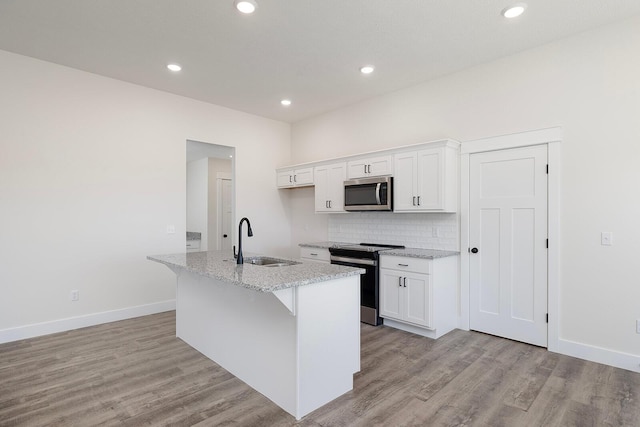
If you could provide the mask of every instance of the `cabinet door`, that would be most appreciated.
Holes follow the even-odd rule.
[[[352,179],[377,176],[390,175],[393,173],[393,156],[381,156],[379,157],[372,157],[348,162],[348,174],[347,172],[348,179]]]
[[[277,175],[277,187],[280,188],[287,188],[292,187],[294,186],[293,179],[293,172],[292,170],[290,171],[286,171],[278,172]]]
[[[380,316],[386,318],[390,318],[398,320],[402,320],[401,295],[402,289],[402,280],[401,273],[397,271],[382,269],[380,271],[380,303]]]
[[[394,160],[394,185],[393,189],[394,193],[394,211],[413,211],[417,210],[416,202],[417,162],[417,152],[409,152],[395,155]]]
[[[329,212],[344,212],[344,182],[346,179],[346,163],[339,163],[337,164],[328,165],[327,188],[326,193],[329,204]]]
[[[346,163],[337,163],[339,164],[325,165],[316,167],[314,171],[315,191],[315,212],[344,212],[344,182],[346,178]]]
[[[368,176],[367,171],[368,162],[365,160],[359,160],[353,161],[348,162],[348,174],[347,172],[348,179],[353,179],[360,178]]]
[[[372,158],[368,159],[368,166],[369,176],[376,176],[391,175],[393,172],[393,160],[392,156],[385,156],[381,157]]]
[[[293,181],[296,186],[313,185],[314,181],[313,168],[309,166],[309,168],[298,169],[294,171]]]
[[[403,320],[419,325],[431,328],[433,324],[432,319],[431,301],[432,301],[430,278],[432,276],[408,272],[404,274],[403,285],[403,299],[404,313]]]
[[[444,210],[444,148],[435,148],[437,149],[422,150],[417,153],[417,162],[418,178],[417,182],[418,190],[417,208],[420,210]]]
[[[314,172],[315,180],[314,198],[315,200],[315,212],[327,212],[329,209],[328,199],[329,167],[327,166],[320,166],[315,168]]]

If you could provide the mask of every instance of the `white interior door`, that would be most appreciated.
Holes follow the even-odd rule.
[[[232,181],[228,179],[219,179],[220,182],[218,194],[219,199],[218,202],[219,215],[220,221],[219,243],[218,248],[224,251],[232,251]]]
[[[547,145],[534,146],[474,154],[470,155],[470,228],[470,329],[545,347],[547,346],[547,179]]]

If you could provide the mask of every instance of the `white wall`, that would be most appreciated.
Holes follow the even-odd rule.
[[[463,142],[486,137],[558,126],[563,127],[561,202],[560,338],[591,348],[640,356],[640,335],[635,333],[635,321],[640,318],[640,287],[637,283],[637,246],[640,241],[640,192],[637,187],[640,180],[640,77],[640,17],[619,24],[585,33],[532,50],[294,124],[292,128],[292,162],[297,163],[444,138],[452,138]],[[293,242],[298,243],[308,236],[303,226],[314,220],[309,219],[310,194],[305,194],[292,201]],[[600,231],[613,231],[615,244],[610,247],[600,245]],[[318,218],[317,224],[327,226],[327,218]]]
[[[28,325],[167,301],[174,298],[175,275],[165,266],[146,260],[147,255],[185,251],[186,168],[185,145],[188,139],[236,147],[236,214],[251,218],[255,237],[245,241],[245,250],[278,254],[289,250],[290,230],[285,207],[275,186],[275,168],[290,161],[290,125],[17,55],[0,51],[0,296],[0,340],[20,335],[20,328]],[[80,301],[71,302],[68,295],[72,289],[80,290]],[[170,223],[176,226],[176,234],[168,235],[165,229]]]

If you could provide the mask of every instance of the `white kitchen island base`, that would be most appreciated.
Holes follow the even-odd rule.
[[[269,292],[259,292],[177,268],[172,268],[178,277],[177,289],[176,324],[177,336],[259,392],[298,419],[354,388],[352,375],[360,370],[360,281],[357,275]]]

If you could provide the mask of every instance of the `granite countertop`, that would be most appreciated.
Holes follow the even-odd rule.
[[[387,255],[417,258],[430,259],[439,258],[458,255],[460,253],[457,251],[448,251],[432,249],[404,248],[406,249],[397,249],[387,250],[380,252],[380,255]]]
[[[207,252],[179,253],[175,254],[147,256],[147,259],[161,263],[173,268],[179,268],[203,276],[226,282],[230,284],[243,287],[262,292],[269,292],[321,282],[365,273],[363,269],[344,266],[294,260],[300,264],[281,267],[268,267],[250,264],[246,262],[241,265],[237,265],[232,253],[220,251],[209,251]],[[258,255],[248,253],[244,255],[245,261],[249,257]]]
[[[409,248],[403,249],[394,249],[381,251],[379,255],[389,255],[417,258],[430,259],[459,255],[459,251],[450,251],[431,249]],[[325,241],[323,242],[300,243],[299,247],[308,247],[325,249],[334,248],[346,245],[353,245],[357,243]]]
[[[307,247],[325,249],[334,248],[342,246],[351,244],[352,245],[354,243],[339,242],[327,241],[323,242],[300,243],[299,246],[302,247]]]

